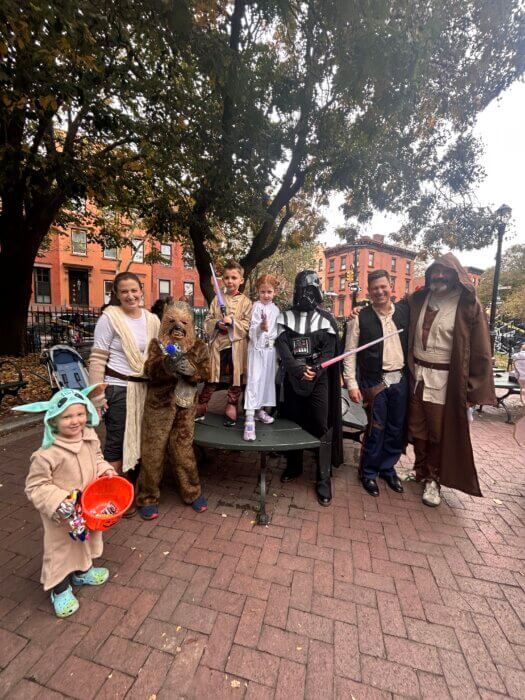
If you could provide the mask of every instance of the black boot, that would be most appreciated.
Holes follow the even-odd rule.
[[[292,481],[301,476],[303,471],[302,462],[302,451],[291,451],[286,453],[286,458],[287,464],[285,469],[280,478],[282,483],[287,483]]]
[[[329,506],[332,500],[331,477],[332,434],[333,429],[329,429],[321,438],[321,443],[318,456],[317,482],[316,487],[317,498],[320,505],[325,506]]]

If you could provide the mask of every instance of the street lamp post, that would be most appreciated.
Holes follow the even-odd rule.
[[[494,274],[492,295],[489,326],[490,330],[491,348],[492,356],[494,356],[495,346],[495,326],[499,285],[501,263],[502,245],[506,227],[512,213],[511,207],[503,203],[496,212],[497,240],[497,248]]]
[[[352,293],[352,309],[354,309],[356,305],[357,301],[357,297],[359,289],[358,274],[358,250],[357,245],[354,250],[353,271],[353,282],[350,286]]]

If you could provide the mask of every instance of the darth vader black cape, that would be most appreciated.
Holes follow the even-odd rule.
[[[286,415],[286,395],[291,389],[296,396],[303,396],[305,424],[302,423],[300,414],[295,413],[294,420],[307,430],[306,417],[308,410],[308,393],[314,389],[310,382],[298,380],[297,363],[293,353],[294,342],[303,337],[309,337],[314,347],[319,344],[320,337],[330,335],[333,339],[316,360],[318,364],[339,354],[341,350],[337,325],[333,316],[323,308],[318,307],[312,312],[307,312],[308,317],[318,313],[320,320],[316,321],[315,315],[312,323],[304,323],[304,311],[302,325],[299,320],[301,311],[291,310],[283,313],[279,320],[281,331],[277,339],[277,345],[284,372],[282,381],[285,385],[284,404],[280,404],[279,415]],[[319,377],[326,372],[327,401],[328,405],[327,426],[332,432],[331,465],[338,468],[343,462],[341,394],[341,363],[336,363],[327,368],[320,370]]]

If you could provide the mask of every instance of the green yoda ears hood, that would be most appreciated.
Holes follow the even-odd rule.
[[[59,416],[69,407],[76,404],[81,404],[86,407],[87,415],[87,425],[91,427],[96,427],[99,423],[99,417],[95,407],[88,397],[104,390],[104,385],[96,384],[81,390],[64,388],[59,391],[48,401],[37,402],[14,407],[12,410],[17,411],[33,413],[45,412],[44,421],[44,434],[42,444],[42,448],[48,448],[55,443],[56,436],[56,429],[50,422]]]

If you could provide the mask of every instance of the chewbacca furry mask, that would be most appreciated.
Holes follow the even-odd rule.
[[[190,306],[186,302],[174,301],[166,305],[162,318],[159,336],[160,341],[165,345],[171,343],[179,346],[182,352],[186,353],[189,349],[193,347],[196,341],[193,312]]]

